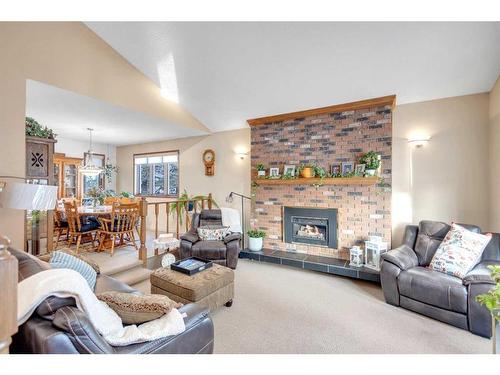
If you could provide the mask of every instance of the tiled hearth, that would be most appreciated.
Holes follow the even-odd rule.
[[[382,158],[381,183],[374,185],[362,185],[358,184],[313,186],[302,184],[262,184],[253,188],[252,218],[256,226],[266,231],[267,235],[264,241],[264,248],[310,255],[331,257],[339,259],[348,259],[348,250],[352,245],[361,244],[371,235],[379,235],[387,242],[391,242],[391,195],[390,188],[392,181],[392,105],[376,105],[370,107],[339,112],[324,113],[305,117],[288,119],[251,126],[251,150],[252,168],[261,162],[268,167],[279,167],[282,174],[284,164],[296,165],[314,163],[327,169],[333,164],[344,162],[357,162],[362,154],[372,150],[380,154]],[[336,249],[327,247],[299,244],[289,244],[284,241],[283,224],[283,206],[293,207],[332,208],[338,209],[338,245]],[[251,181],[258,184],[259,180],[254,174]]]

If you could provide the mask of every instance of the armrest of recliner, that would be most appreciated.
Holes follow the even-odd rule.
[[[236,232],[230,234],[224,238],[224,243],[226,244],[232,241],[237,240],[239,241],[241,238],[241,234]]]
[[[413,249],[408,246],[404,244],[383,254],[382,255],[382,259],[393,264],[398,267],[402,270],[406,270],[418,266],[418,259]]]
[[[495,285],[494,281],[491,277],[491,271],[487,266],[494,265],[500,265],[500,261],[484,261],[479,263],[470,271],[466,274],[462,281],[464,285],[477,284],[490,284]]]
[[[192,244],[196,243],[199,239],[198,235],[197,234],[190,231],[188,232],[187,232],[180,237],[181,240],[185,240],[192,243]]]

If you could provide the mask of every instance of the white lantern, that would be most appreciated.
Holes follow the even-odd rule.
[[[363,266],[363,253],[362,249],[358,246],[353,246],[350,250],[350,261],[349,266],[359,267]]]
[[[372,269],[376,270],[380,270],[381,259],[381,255],[386,252],[387,252],[388,248],[388,244],[385,242],[381,242],[365,241],[365,266]]]

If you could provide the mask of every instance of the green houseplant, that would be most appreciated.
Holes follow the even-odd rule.
[[[30,136],[41,138],[51,139],[55,139],[56,135],[52,129],[43,126],[34,119],[30,117],[25,117],[25,135]]]
[[[365,174],[368,176],[374,176],[376,172],[380,165],[380,155],[374,152],[374,151],[370,151],[361,156],[360,161],[361,164],[365,164]]]
[[[264,164],[260,163],[256,165],[257,174],[258,178],[266,177],[265,176],[266,172],[266,168],[265,168]]]
[[[185,188],[183,192],[180,196],[178,200],[171,203],[170,206],[170,213],[173,217],[179,210],[178,219],[179,217],[179,222],[182,226],[183,222],[182,219],[185,215],[186,211],[189,212],[193,210],[195,201],[208,198],[207,196],[203,195],[189,196]],[[212,206],[219,207],[217,203],[212,199]]]
[[[490,311],[492,318],[492,331],[493,353],[498,355],[497,351],[499,348],[500,343],[496,342],[500,340],[499,332],[500,316],[500,266],[496,265],[492,265],[487,267],[491,270],[491,276],[494,281],[496,285],[487,293],[476,296],[476,301],[483,305]]]
[[[253,229],[247,231],[247,234],[249,238],[249,250],[254,251],[258,251],[262,250],[263,244],[263,239],[266,235],[265,231],[259,230],[255,228],[251,228]]]

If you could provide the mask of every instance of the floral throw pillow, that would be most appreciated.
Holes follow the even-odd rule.
[[[229,234],[229,227],[227,226],[201,226],[197,228],[197,232],[200,239],[204,241],[209,240],[215,240],[222,241]]]
[[[452,224],[451,228],[438,248],[429,266],[431,269],[451,275],[462,279],[478,262],[484,250],[491,238],[491,235],[485,235],[472,232],[456,224]]]

